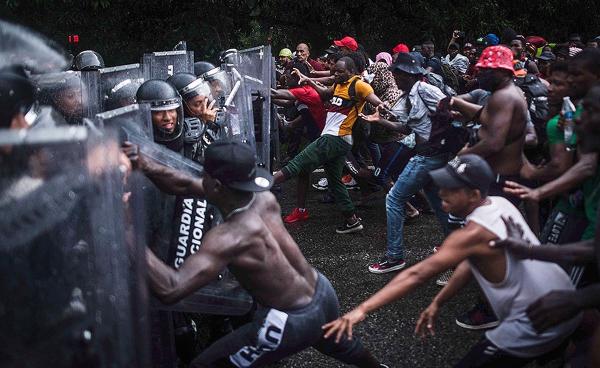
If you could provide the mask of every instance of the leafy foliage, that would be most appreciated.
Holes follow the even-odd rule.
[[[541,35],[553,41],[564,41],[569,33],[577,32],[586,37],[596,37],[600,29],[600,2],[567,0],[529,0],[525,2],[491,0],[431,1],[355,0],[351,2],[335,0],[280,1],[272,0],[198,0],[194,1],[156,0],[119,1],[115,0],[29,0],[4,0],[0,5],[2,17],[34,28],[68,47],[66,40],[67,34],[80,34],[80,46],[73,53],[86,49],[93,49],[101,53],[109,65],[137,62],[144,52],[170,49],[180,40],[187,40],[188,46],[196,52],[196,59],[215,59],[219,51],[229,48],[241,48],[265,43],[271,38],[274,50],[284,47],[294,48],[297,43],[303,41],[309,43],[316,53],[326,48],[332,40],[348,34],[356,37],[371,54],[390,49],[399,41],[410,45],[420,42],[425,38],[433,38],[440,47],[444,47],[453,29],[465,30],[469,39],[473,39],[491,32],[499,34],[508,25],[520,33]]]

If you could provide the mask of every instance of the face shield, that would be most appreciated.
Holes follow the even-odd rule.
[[[230,77],[227,72],[220,69],[220,68],[216,68],[204,74],[202,77],[208,83],[210,90],[213,99],[217,100],[220,106],[222,106],[224,102],[226,97],[230,94],[231,90],[231,84]]]

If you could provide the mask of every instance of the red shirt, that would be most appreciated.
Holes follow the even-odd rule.
[[[320,62],[316,60],[312,59],[307,59],[308,62],[312,67],[315,71],[324,71],[326,70],[324,65]]]
[[[316,90],[313,87],[306,85],[298,87],[292,88],[288,90],[300,103],[304,103],[308,108],[310,112],[320,131],[324,128],[327,114],[324,104]]]

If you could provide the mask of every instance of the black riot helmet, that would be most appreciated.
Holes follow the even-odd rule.
[[[210,88],[206,82],[202,79],[198,78],[190,73],[176,73],[167,79],[167,82],[174,86],[185,102],[191,98],[201,95],[204,96],[210,96]]]
[[[136,93],[142,83],[138,80],[134,79],[126,79],[116,84],[116,85],[108,91],[104,97],[104,111],[113,110],[122,107],[137,103],[136,102]]]
[[[34,106],[35,100],[35,88],[33,84],[27,76],[22,67],[8,67],[0,70],[0,128],[8,128],[14,116],[20,113],[26,115],[30,109]]]
[[[183,119],[184,117],[181,97],[175,88],[170,84],[165,81],[157,79],[153,79],[145,82],[138,89],[136,95],[136,99],[138,103],[149,103],[152,114],[159,113],[163,111],[176,110],[178,114],[175,129],[171,132],[167,131],[156,126],[153,121],[154,137],[156,142],[162,144],[176,151],[180,150],[183,145]]]
[[[105,67],[104,62],[102,56],[98,53],[92,50],[86,50],[79,53],[74,59],[73,65],[75,70],[82,71],[97,70]]]
[[[217,67],[213,64],[209,62],[205,61],[199,61],[194,63],[194,74],[198,77],[211,70],[216,68]]]

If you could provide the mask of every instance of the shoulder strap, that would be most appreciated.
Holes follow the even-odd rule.
[[[419,97],[427,109],[431,112],[435,112],[435,110],[431,111],[431,110],[427,104],[421,93],[421,89],[420,87],[422,82],[419,82],[419,81],[415,83],[419,83],[417,87],[417,92],[419,96]]]
[[[359,101],[356,98],[356,84],[360,78],[355,78],[351,83],[349,87],[348,92],[350,99],[355,102],[356,105]]]

